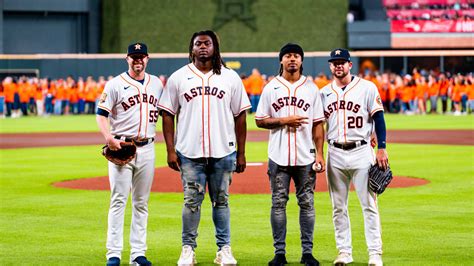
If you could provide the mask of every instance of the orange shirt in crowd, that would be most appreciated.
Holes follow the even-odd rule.
[[[4,88],[5,102],[8,103],[13,103],[14,101],[14,95],[18,90],[17,85],[14,83],[10,83],[8,84],[3,84]]]
[[[392,101],[396,99],[397,93],[397,89],[395,85],[391,84],[389,84],[388,96],[390,101]]]
[[[416,93],[415,97],[419,99],[424,99],[425,95],[428,91],[428,86],[425,82],[425,84],[417,84],[416,87]]]
[[[466,85],[467,89],[467,93],[469,101],[470,100],[474,100],[474,84],[470,84],[472,85]]]
[[[329,81],[325,76],[319,76],[314,79],[314,82],[319,89],[321,89],[325,86],[330,83],[330,79]]]
[[[439,81],[438,83],[439,91],[439,95],[443,95],[441,96],[447,95],[449,87],[449,81],[447,80],[443,80],[445,81]]]
[[[35,100],[42,100],[43,98],[43,88],[41,87],[37,87],[34,95]]]
[[[261,95],[263,88],[264,82],[262,76],[257,74],[253,74],[248,77],[249,87],[250,88],[249,90],[251,95]]]
[[[408,102],[412,100],[413,98],[414,91],[414,87],[412,86],[403,86],[401,92],[401,100],[404,102]]]
[[[66,95],[66,88],[62,85],[60,85],[56,87],[55,94],[55,99],[58,100],[64,100]]]
[[[435,96],[439,94],[439,85],[438,83],[434,83],[430,86],[432,87],[429,87],[428,91],[428,95],[431,96]]]
[[[79,99],[77,87],[71,87],[69,90],[69,99],[70,103],[77,103]]]
[[[461,100],[462,91],[464,90],[464,85],[459,84],[455,84],[453,88],[452,95],[451,97],[454,102],[460,102]]]
[[[29,100],[30,93],[29,92],[28,84],[26,83],[19,83],[18,86],[18,91],[21,103],[27,103]]]
[[[242,80],[245,90],[247,94],[250,94],[250,88],[248,78],[246,78]]]

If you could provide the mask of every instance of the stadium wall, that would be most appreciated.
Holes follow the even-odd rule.
[[[0,78],[7,75],[14,75],[18,73],[29,73],[38,74],[42,77],[63,78],[69,75],[74,77],[99,76],[117,75],[127,69],[124,54],[60,54],[56,55],[50,54],[37,54],[35,55],[0,55]],[[460,72],[464,73],[474,71],[474,50],[427,50],[425,51],[357,51],[351,52],[353,64],[352,74],[363,70],[364,61],[370,60],[377,71],[390,71],[400,74],[410,73],[413,67],[419,67],[431,70],[449,71],[455,73]],[[258,68],[263,74],[274,75],[278,73],[279,64],[278,59],[278,53],[223,53],[223,57],[227,65],[238,73],[250,74],[252,68]],[[188,63],[188,55],[184,53],[155,54],[150,54],[151,59],[147,71],[156,75],[169,75],[184,65]],[[305,74],[314,76],[321,72],[330,75],[327,62],[329,51],[323,52],[306,52],[303,66]]]
[[[129,43],[140,41],[147,43],[151,52],[158,53],[187,53],[190,38],[194,32],[206,29],[213,29],[219,34],[221,42],[221,51],[232,52],[269,52],[278,51],[286,42],[297,42],[307,51],[321,51],[330,50],[335,47],[346,47],[346,15],[348,11],[348,0],[324,0],[320,1],[308,0],[289,1],[281,0],[206,0],[198,1],[184,0],[180,1],[172,0],[163,0],[159,1],[147,0],[138,1],[130,0],[117,1],[113,0],[102,0],[102,31],[101,52],[108,53],[122,53]]]

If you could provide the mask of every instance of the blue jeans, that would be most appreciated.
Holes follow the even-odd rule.
[[[251,113],[255,113],[257,109],[260,98],[260,95],[250,95],[251,109]]]
[[[208,185],[210,198],[212,203],[212,216],[215,228],[216,243],[219,249],[225,245],[230,245],[230,209],[228,205],[229,193],[229,186],[231,182],[231,175],[236,167],[236,152],[228,155],[222,158],[188,158],[177,152],[178,156],[181,162],[181,176],[184,194],[184,204],[182,212],[182,244],[191,246],[195,249],[197,246],[196,239],[198,235],[197,231],[199,225],[201,213],[201,205],[205,195],[206,189],[206,184]]]
[[[286,227],[287,223],[286,212],[291,177],[293,178],[295,185],[298,204],[300,209],[299,213],[300,235],[302,247],[302,253],[312,253],[313,243],[313,236],[315,220],[314,199],[314,193],[316,178],[316,173],[312,168],[312,164],[304,166],[281,166],[269,159],[268,168],[268,174],[270,179],[272,195],[271,223],[274,242],[275,254],[285,254],[286,240]]]

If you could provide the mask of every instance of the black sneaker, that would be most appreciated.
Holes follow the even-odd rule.
[[[112,257],[108,259],[106,265],[107,266],[120,266],[120,259],[117,257]]]
[[[144,256],[139,256],[133,261],[134,263],[134,265],[143,266],[150,266],[153,264]]]
[[[286,258],[285,254],[276,254],[272,260],[268,263],[268,266],[283,266],[283,265],[288,263],[286,259]]]
[[[320,265],[318,260],[314,258],[312,254],[308,253],[304,254],[303,253],[300,263],[305,265],[306,266],[318,266]]]

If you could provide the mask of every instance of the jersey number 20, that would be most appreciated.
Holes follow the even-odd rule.
[[[349,116],[348,119],[348,128],[362,128],[363,126],[363,117],[361,116]]]

